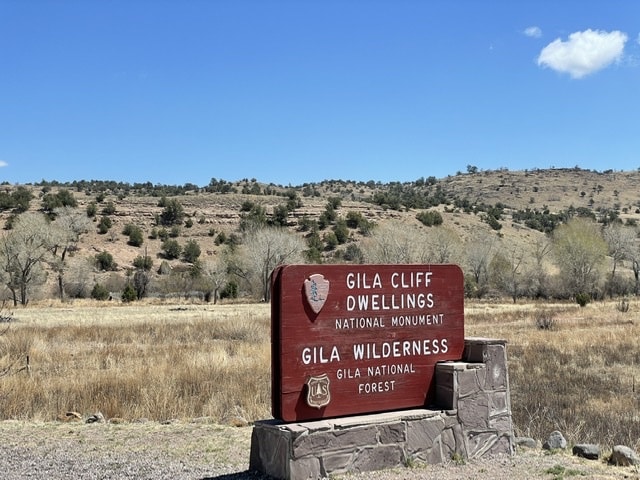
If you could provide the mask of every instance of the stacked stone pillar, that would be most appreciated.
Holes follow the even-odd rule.
[[[436,393],[437,405],[445,409],[454,410],[464,439],[462,454],[464,458],[477,458],[486,454],[505,453],[513,454],[514,448],[514,440],[511,411],[506,349],[506,341],[481,338],[466,338],[462,362],[444,362],[436,365]]]
[[[514,454],[514,445],[505,341],[470,337],[466,341],[462,361],[440,363],[436,367],[436,405],[426,408],[297,423],[286,423],[276,420],[260,421],[255,424],[252,436],[250,468],[279,479],[290,480],[323,478],[333,474],[379,470],[411,465],[417,462],[444,463],[454,458],[461,459],[476,458],[491,454]]]

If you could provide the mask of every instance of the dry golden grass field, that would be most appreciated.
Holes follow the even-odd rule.
[[[145,418],[156,421],[203,418],[223,424],[240,424],[270,417],[270,312],[268,304],[178,304],[159,303],[109,304],[78,301],[61,304],[54,302],[16,309],[12,323],[1,324],[0,351],[0,390],[0,418],[48,422],[63,418],[67,412],[77,412],[86,417],[99,411],[109,420],[130,422]],[[595,442],[605,446],[621,443],[640,449],[640,355],[640,302],[633,298],[627,308],[620,301],[594,302],[582,308],[572,303],[486,303],[466,301],[466,335],[507,339],[512,395],[512,403],[516,434],[544,440],[552,430],[561,429],[570,442]]]

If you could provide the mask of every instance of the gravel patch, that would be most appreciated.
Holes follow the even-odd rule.
[[[0,422],[0,476],[3,480],[44,479],[80,479],[227,480],[266,479],[267,477],[248,471],[251,431],[251,427],[230,427],[202,421],[196,422],[172,422],[165,424],[154,422],[125,423],[121,424],[100,423],[96,424],[49,422],[42,423],[11,421]],[[485,479],[496,480],[537,478],[546,479],[567,479],[572,477],[586,479],[640,479],[640,470],[636,467],[611,467],[601,460],[591,461],[572,456],[568,453],[545,454],[542,450],[525,450],[512,457],[505,456],[441,465],[421,465],[399,469],[343,475],[344,479],[402,480],[407,479]]]
[[[178,479],[256,479],[262,477],[247,472],[251,428],[236,428],[207,423],[188,423],[174,422],[166,424],[150,422],[118,424],[52,423],[31,423],[7,421],[0,423],[0,476],[3,480],[34,479]]]

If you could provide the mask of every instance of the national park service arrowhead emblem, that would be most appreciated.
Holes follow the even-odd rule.
[[[322,374],[321,376],[309,378],[306,383],[307,387],[307,404],[311,407],[319,409],[329,404],[331,400],[329,385],[330,385],[330,380],[327,374]]]
[[[328,295],[330,282],[324,278],[323,274],[314,274],[304,281],[304,287],[307,301],[313,312],[317,314],[320,312],[324,305]]]

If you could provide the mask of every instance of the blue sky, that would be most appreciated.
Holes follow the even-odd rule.
[[[506,167],[512,170],[577,166],[590,169],[635,170],[640,167],[640,2],[615,0],[590,2],[565,0],[308,1],[24,0],[0,0],[0,182],[29,183],[44,180],[110,180],[180,185],[188,182],[203,186],[213,178],[235,181],[246,177],[287,186],[332,179],[390,182],[451,175],[472,165],[484,170]]]

